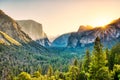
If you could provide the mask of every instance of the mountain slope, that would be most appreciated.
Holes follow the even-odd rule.
[[[32,20],[19,20],[17,21],[21,28],[21,30],[22,30],[32,38],[32,40],[33,40],[40,44],[41,45],[45,46],[49,46],[50,45],[50,41],[48,40],[47,36],[44,32],[42,28],[42,25],[39,23]]]
[[[1,10],[0,11],[0,67],[1,65],[0,70],[0,80],[8,80],[6,76],[7,75],[12,74],[10,73],[17,75],[18,75],[19,72],[24,71],[27,69],[29,69],[29,71],[34,68],[38,66],[39,65],[43,65],[43,62],[47,62],[49,61],[51,57],[48,57],[52,54],[48,54],[48,49],[47,49],[34,41],[25,33],[23,32],[17,22],[13,19],[7,15]],[[24,66],[29,66],[26,68],[24,68]],[[12,79],[14,78],[10,79],[10,80],[14,80]]]
[[[21,29],[20,25],[18,25],[18,23],[13,19],[7,15],[1,10],[0,11],[0,30],[3,36],[3,34],[7,35],[1,38],[4,39],[5,42],[9,42],[10,44],[14,44],[18,43],[19,45],[19,42],[22,46],[23,47],[28,51],[36,53],[36,52],[39,53],[48,53],[48,50],[42,46],[31,39],[28,34],[24,33]]]
[[[20,26],[16,23],[18,22],[15,22],[12,18],[7,15],[1,10],[0,11],[0,31],[2,31],[14,39],[20,42],[27,42],[31,41],[31,38],[22,31],[21,32]]]

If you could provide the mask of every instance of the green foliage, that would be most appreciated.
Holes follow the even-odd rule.
[[[112,70],[113,70],[114,64],[120,64],[120,43],[118,43],[118,44],[112,47],[110,55],[108,61],[109,65],[109,69]]]
[[[109,53],[110,53],[108,48],[106,48],[105,51],[106,56],[106,60],[110,59],[109,58]]]
[[[96,73],[96,78],[99,80],[110,80],[109,72],[108,67],[103,67],[99,69]]]
[[[18,76],[18,80],[31,80],[31,78],[30,74],[29,74],[25,72],[21,72]]]
[[[58,80],[60,77],[59,78],[60,72],[57,70],[56,69],[54,76],[55,74],[55,79],[57,79]]]
[[[75,57],[73,54],[65,53],[58,54],[54,53],[49,54],[47,53],[42,53],[38,51],[32,51],[33,50],[35,49],[30,50],[32,49],[30,48],[31,49],[27,48],[30,46],[22,46],[8,45],[8,46],[4,44],[0,44],[0,78],[3,80],[8,77],[6,76],[9,75],[11,73],[13,77],[18,75],[21,71],[24,71],[28,73],[32,74],[36,71],[38,71],[42,74],[45,74],[47,71],[49,65],[51,65],[53,69],[53,71],[59,70],[60,71],[68,71],[68,69],[69,61],[72,60],[73,57]],[[39,69],[41,68],[42,70]],[[4,76],[6,77],[1,77]],[[2,72],[3,70],[3,74]]]
[[[113,70],[114,76],[114,80],[119,80],[120,78],[119,74],[120,76],[120,65],[114,65]]]
[[[103,47],[100,41],[100,38],[98,36],[95,40],[94,46],[94,50],[93,50],[95,55],[96,54],[102,53],[102,49]]]
[[[79,60],[75,59],[73,64],[74,66],[78,66],[78,61]]]
[[[5,45],[0,43],[0,52],[4,51],[5,49]]]
[[[76,66],[70,66],[69,71],[69,77],[73,80],[74,80],[78,79],[79,75],[78,77],[79,73],[79,68]]]
[[[87,76],[88,77],[84,71],[81,71],[79,75],[79,79],[77,80],[87,80]]]
[[[90,63],[91,61],[90,53],[88,49],[87,48],[86,53],[83,65],[84,67],[85,72],[88,72]]]
[[[5,49],[0,48],[2,50],[0,53],[0,76],[1,80],[116,80],[120,80],[120,50],[120,44],[115,45],[112,49],[108,50],[108,49],[103,50],[103,47],[100,41],[99,37],[96,37],[94,48],[92,53],[91,55],[89,50],[86,50],[86,52],[85,57],[81,59],[80,55],[79,57],[69,53],[59,54],[53,54],[55,53],[47,54],[48,53],[43,54],[38,52],[35,53],[28,51],[22,47],[5,46],[1,45],[0,47],[2,47]],[[74,58],[76,59],[73,59]],[[72,62],[74,63],[71,63]],[[52,66],[49,66],[50,65]],[[14,76],[14,79],[13,78]]]
[[[36,71],[35,73],[34,71],[33,77],[39,78],[41,75],[42,74],[38,71]]]
[[[101,77],[105,77],[101,75],[100,74],[101,70],[104,70],[103,66],[104,68],[106,64],[105,65],[105,60],[106,60],[104,56],[102,49],[103,51],[102,47],[103,49],[103,47],[100,41],[99,37],[97,37],[95,41],[94,49],[93,52],[92,59],[90,65],[89,74],[90,72],[90,78],[91,80],[95,80],[96,79],[101,80]],[[105,80],[104,78],[103,80]]]
[[[50,77],[53,75],[53,71],[52,66],[49,66],[47,73],[47,76]]]

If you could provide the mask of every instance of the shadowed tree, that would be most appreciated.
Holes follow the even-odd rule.
[[[86,53],[84,63],[83,65],[84,67],[85,72],[88,72],[89,67],[91,59],[90,58],[90,53],[88,49],[87,48]]]
[[[78,66],[78,61],[79,60],[75,59],[73,64],[74,66]]]

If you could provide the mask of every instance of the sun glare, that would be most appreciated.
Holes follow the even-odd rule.
[[[103,27],[111,22],[113,19],[105,18],[96,18],[98,19],[94,19],[91,24],[91,26],[96,27]]]

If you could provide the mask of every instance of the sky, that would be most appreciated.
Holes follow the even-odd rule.
[[[77,31],[80,25],[86,25],[99,26],[104,25],[115,19],[120,18],[120,0],[0,0],[0,9],[3,10],[3,11],[14,19],[17,20],[26,20],[31,19],[36,21],[42,24],[44,32],[50,37],[51,36],[55,36],[70,32]]]

